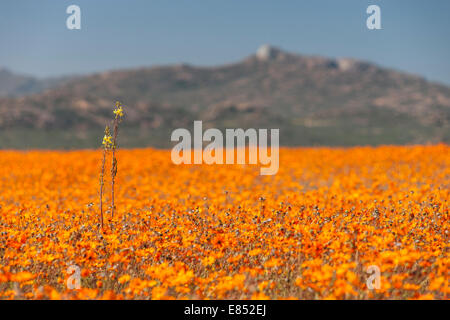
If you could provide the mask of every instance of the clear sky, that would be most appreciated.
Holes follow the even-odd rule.
[[[443,0],[263,0],[97,0],[0,0],[0,65],[17,72],[40,76],[51,76],[69,74],[81,74],[113,69],[185,62],[197,65],[215,65],[237,61],[254,52],[261,44],[268,43],[296,53],[311,54],[334,57],[354,57],[374,62],[381,65],[422,75],[431,80],[450,84],[450,1]],[[381,7],[382,30],[368,30],[366,26],[366,7],[374,3]],[[81,7],[81,30],[67,30],[66,25],[66,9],[71,3]]]

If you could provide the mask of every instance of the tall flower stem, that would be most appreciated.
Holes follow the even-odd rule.
[[[117,172],[117,160],[115,156],[116,147],[118,130],[118,124],[119,120],[117,114],[114,119],[113,129],[113,133],[112,154],[111,175],[111,216],[114,217],[115,205],[115,179]]]
[[[115,179],[117,172],[117,161],[116,157],[117,139],[119,124],[123,116],[123,109],[120,102],[116,102],[116,107],[114,111],[113,130],[113,134],[111,147],[112,153],[111,178],[111,216],[114,217],[115,207]]]
[[[99,201],[100,209],[100,217],[101,227],[103,230],[104,225],[103,224],[103,202],[102,200],[103,196],[104,176],[105,167],[106,157],[106,148],[103,149],[103,154],[101,167],[100,182],[100,192],[99,197],[100,197]]]
[[[102,230],[104,225],[103,220],[103,199],[104,177],[105,171],[106,157],[107,153],[111,146],[112,141],[111,140],[110,130],[108,126],[107,125],[104,132],[105,134],[102,142],[103,148],[103,152],[101,165],[100,180],[99,204],[100,208],[100,221]]]

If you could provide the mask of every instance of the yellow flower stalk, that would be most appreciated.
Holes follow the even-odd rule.
[[[109,126],[105,126],[105,134],[102,142],[103,148],[103,153],[101,166],[100,181],[100,196],[99,194],[100,200],[100,221],[101,227],[103,230],[103,203],[102,199],[103,197],[104,175],[106,159],[106,155],[108,151],[111,147],[112,143]]]
[[[117,172],[117,161],[115,152],[117,147],[118,128],[124,114],[123,108],[120,102],[116,102],[115,108],[113,111],[114,116],[113,121],[113,132],[111,136],[111,134],[109,126],[106,126],[104,136],[102,140],[103,152],[102,162],[101,166],[100,183],[100,213],[101,227],[103,230],[103,200],[102,202],[104,183],[104,177],[106,158],[107,154],[110,150],[112,154],[111,175],[111,217],[115,216],[114,215],[115,207],[115,179]]]
[[[117,147],[117,139],[119,124],[124,114],[123,112],[123,108],[120,102],[117,101],[115,110],[113,111],[114,115],[113,124],[113,129],[112,144],[111,148],[112,152],[111,177],[111,216],[114,217],[115,205],[115,179],[117,172],[117,160],[115,156],[115,152]]]

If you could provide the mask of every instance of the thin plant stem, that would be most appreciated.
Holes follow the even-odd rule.
[[[99,194],[100,200],[99,198],[100,204],[100,214],[101,228],[103,229],[104,226],[103,221],[103,194],[104,180],[104,176],[106,159],[106,155],[107,151],[106,146],[103,150],[103,154],[102,161],[100,179],[100,196]]]
[[[104,182],[105,170],[106,158],[109,148],[110,150],[111,144],[111,138],[109,126],[105,126],[105,134],[102,143],[103,147],[103,151],[101,167],[100,178],[100,190],[99,195],[100,199],[99,207],[100,205],[100,212],[101,228],[103,229],[104,224],[103,213],[103,194]]]
[[[117,171],[117,160],[115,156],[115,152],[117,144],[118,125],[119,121],[118,116],[114,117],[113,132],[112,152],[112,156],[111,177],[111,216],[114,217],[115,205],[115,178]]]

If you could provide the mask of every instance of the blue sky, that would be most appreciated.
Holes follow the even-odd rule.
[[[339,0],[219,0],[130,0],[126,1],[110,0],[38,0],[1,0],[0,5],[0,65],[14,71],[39,76],[52,76],[68,74],[81,74],[113,69],[185,62],[197,65],[216,65],[237,61],[254,52],[261,44],[270,43],[292,52],[335,57],[353,57],[374,62],[381,65],[425,76],[429,80],[450,84],[450,1],[444,0],[423,1],[419,0]],[[382,30],[368,30],[366,26],[366,7],[374,3],[381,7]],[[73,3],[81,7],[81,30],[67,30],[66,25],[66,8]]]

